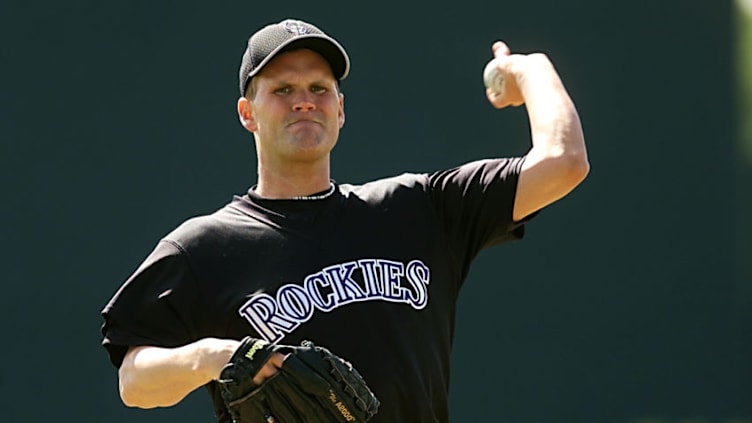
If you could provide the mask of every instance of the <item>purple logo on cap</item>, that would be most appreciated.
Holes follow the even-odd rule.
[[[312,29],[308,26],[301,22],[295,21],[287,21],[284,25],[285,29],[289,32],[296,35],[302,35],[311,33]]]

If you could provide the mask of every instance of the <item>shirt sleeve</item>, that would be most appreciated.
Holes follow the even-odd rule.
[[[189,310],[194,309],[199,296],[194,275],[182,249],[176,243],[163,239],[134,273],[120,288],[102,311],[104,322],[101,329],[103,337],[102,344],[107,351],[114,366],[119,367],[129,347],[147,345],[166,347],[174,347],[187,344],[195,338],[195,322]]]
[[[482,249],[510,241],[520,239],[524,236],[524,224],[536,214],[516,223],[513,219],[513,211],[518,179],[524,157],[515,157],[475,161],[450,169],[429,174],[429,191],[433,204],[452,243],[457,246],[461,246],[466,260],[474,256]]]

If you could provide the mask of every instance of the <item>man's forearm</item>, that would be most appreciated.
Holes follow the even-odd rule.
[[[121,399],[128,406],[143,408],[165,407],[175,405],[196,389],[217,378],[221,370],[237,347],[239,341],[211,338],[206,338],[184,346],[175,348],[165,348],[149,346],[132,347],[126,355],[119,371],[119,383]]]
[[[575,106],[550,60],[544,54],[510,55],[507,47],[501,43],[494,46],[496,58],[510,79],[505,92],[500,96],[489,93],[489,100],[497,107],[526,104],[531,131],[532,146],[526,155],[519,177],[512,219],[519,220],[565,196],[585,178],[589,171],[589,166],[582,128]]]
[[[558,75],[548,60],[543,57],[530,56],[532,60],[540,60],[540,65],[532,68],[536,70],[521,80],[520,88],[525,99],[530,122],[533,148],[537,154],[541,154],[551,157],[569,156],[576,160],[586,160],[586,151],[581,123],[574,105]]]

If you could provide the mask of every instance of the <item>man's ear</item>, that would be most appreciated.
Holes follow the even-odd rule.
[[[253,104],[250,100],[245,97],[239,97],[237,105],[238,116],[242,126],[247,130],[252,133],[257,130],[257,124],[254,115]]]
[[[344,95],[343,93],[339,93],[339,110],[338,114],[339,128],[341,129],[344,125],[345,121],[344,104]]]

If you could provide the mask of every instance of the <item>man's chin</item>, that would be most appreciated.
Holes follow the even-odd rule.
[[[288,127],[292,128],[301,127],[318,127],[320,128],[324,126],[320,123],[312,120],[299,120],[289,124]]]

